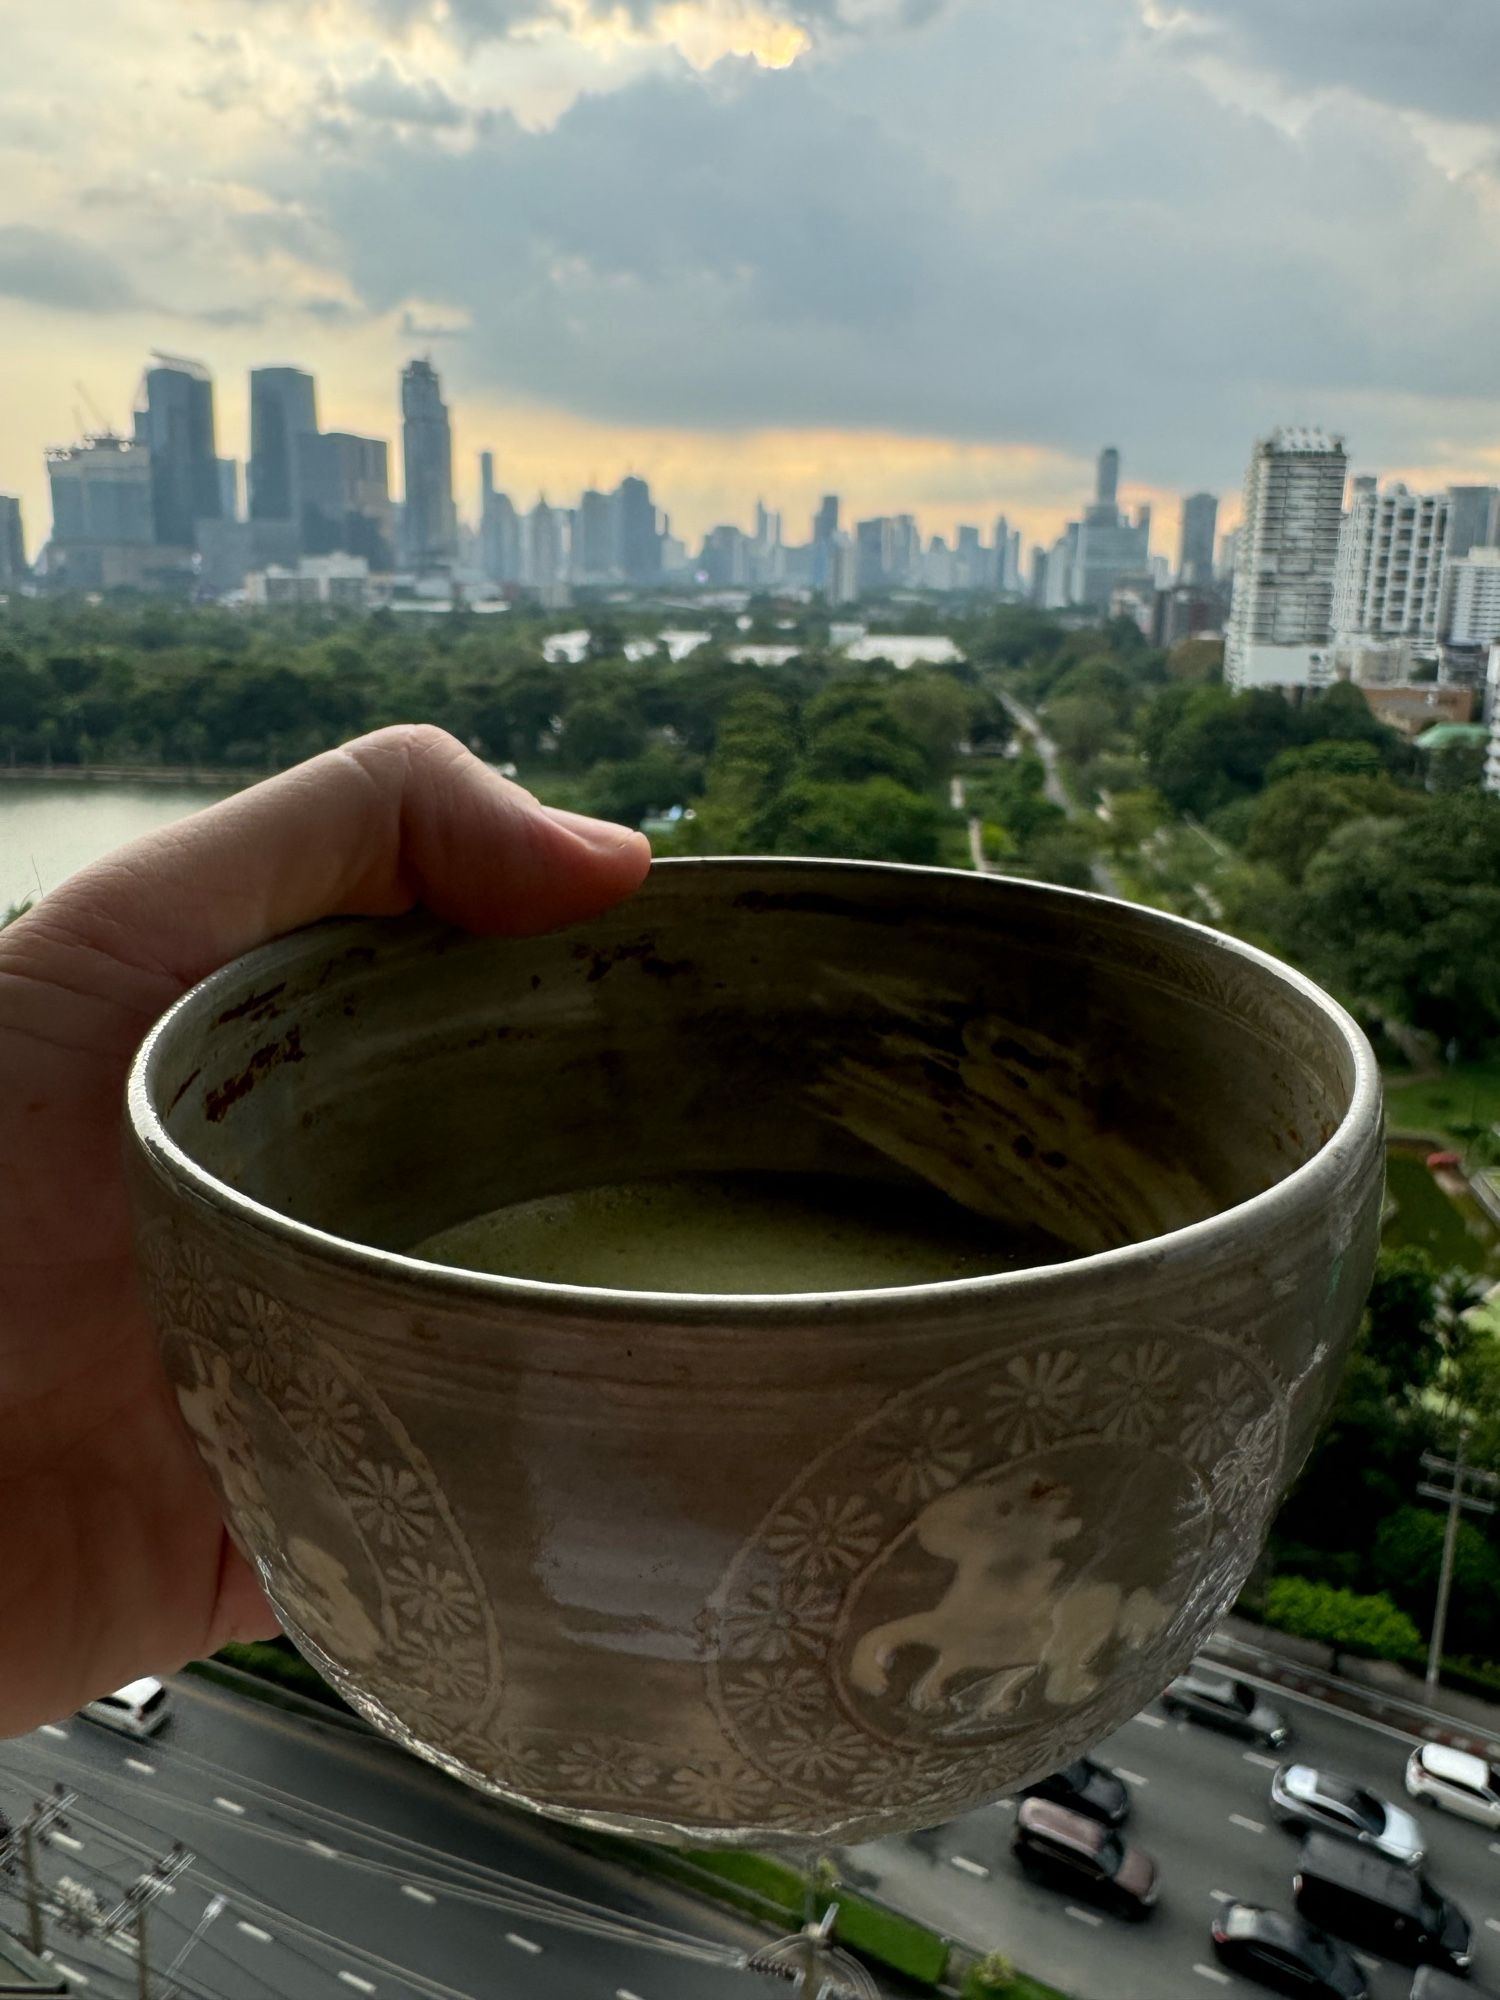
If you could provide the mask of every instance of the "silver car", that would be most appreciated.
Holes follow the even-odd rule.
[[[150,1677],[143,1677],[118,1690],[105,1694],[86,1704],[80,1712],[84,1718],[131,1737],[143,1739],[153,1734],[163,1726],[168,1716],[168,1693],[160,1681]]]
[[[1270,1799],[1273,1814],[1281,1824],[1299,1833],[1319,1831],[1354,1841],[1384,1858],[1407,1867],[1418,1867],[1425,1856],[1421,1832],[1413,1816],[1344,1777],[1300,1763],[1284,1763],[1271,1778]]]

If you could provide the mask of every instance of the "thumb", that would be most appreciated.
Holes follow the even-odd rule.
[[[426,725],[399,725],[357,739],[132,844],[59,886],[16,930],[32,927],[185,987],[260,942],[325,916],[396,914],[421,904],[441,918],[478,932],[535,933],[598,913],[638,888],[651,862],[645,838],[627,829],[547,807],[485,766],[450,735]]]

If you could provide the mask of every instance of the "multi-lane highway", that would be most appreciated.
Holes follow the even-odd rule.
[[[394,1747],[357,1732],[304,1721],[187,1678],[172,1684],[173,1719],[159,1736],[139,1745],[76,1719],[0,1746],[0,1802],[13,1822],[59,1779],[78,1797],[41,1861],[44,1880],[54,1893],[65,1876],[110,1901],[177,1840],[197,1857],[148,1917],[152,1966],[162,1971],[182,1950],[218,1895],[226,1900],[184,1958],[178,1990],[185,2000],[351,2000],[351,1995],[432,2000],[745,2000],[770,1986],[736,1966],[764,1937],[724,1912],[595,1861],[518,1814],[498,1811]],[[113,2000],[136,1991],[136,1965],[120,1945],[73,1937],[52,1926],[48,1940],[84,2000]],[[0,1877],[8,1925],[21,1928],[17,1880]]]
[[[1225,1974],[1213,1959],[1208,1932],[1216,1902],[1238,1897],[1289,1911],[1298,1843],[1271,1821],[1268,1786],[1277,1758],[1192,1723],[1167,1721],[1155,1707],[1133,1720],[1094,1752],[1124,1778],[1132,1792],[1132,1817],[1125,1834],[1152,1854],[1161,1868],[1161,1904],[1145,1924],[1128,1924],[1029,1881],[1009,1854],[1014,1811],[1008,1803],[977,1812],[934,1832],[849,1850],[840,1860],[847,1881],[876,1887],[885,1897],[960,1940],[1003,1951],[1077,2000],[1192,2000],[1218,1992],[1246,1997],[1266,1990]],[[1276,1688],[1266,1691],[1293,1725],[1293,1741],[1285,1754],[1358,1778],[1385,1797],[1411,1807],[1424,1830],[1434,1884],[1461,1905],[1475,1927],[1475,1979],[1500,1990],[1500,1837],[1405,1799],[1404,1764],[1415,1740]],[[1412,1973],[1368,1958],[1374,2000],[1406,2000]]]

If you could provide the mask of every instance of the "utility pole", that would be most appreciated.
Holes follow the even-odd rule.
[[[147,1933],[147,1914],[151,1905],[193,1861],[194,1856],[178,1843],[126,1891],[122,1899],[103,1921],[100,1934],[109,1937],[128,1927],[133,1933],[136,1948],[137,2000],[150,2000],[150,1974]]]
[[[838,1901],[832,1901],[819,1922],[809,1922],[801,1932],[751,1955],[746,1967],[788,1981],[794,1992],[810,2000],[879,2000],[879,1990],[857,1961],[833,1945],[833,1932],[838,1913]]]
[[[50,1829],[59,1824],[65,1831],[67,1823],[63,1816],[75,1795],[57,1784],[49,1799],[36,1801],[13,1837],[19,1847],[19,1855],[25,1888],[29,1949],[38,1957],[42,1955],[45,1943],[43,1924],[43,1899],[37,1862],[37,1844],[44,1843]]]
[[[1438,1589],[1425,1678],[1426,1691],[1430,1695],[1438,1688],[1461,1509],[1483,1514],[1496,1513],[1496,1503],[1465,1490],[1469,1483],[1491,1493],[1500,1488],[1500,1477],[1465,1465],[1464,1459],[1467,1431],[1460,1430],[1454,1459],[1446,1460],[1433,1453],[1422,1454],[1421,1465],[1431,1477],[1417,1486],[1418,1495],[1444,1503],[1448,1510],[1443,1546]],[[1436,1482],[1441,1478],[1449,1479],[1447,1487]]]

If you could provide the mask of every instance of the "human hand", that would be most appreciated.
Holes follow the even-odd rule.
[[[638,887],[650,860],[641,835],[539,805],[437,729],[404,725],[366,736],[139,841],[72,877],[0,934],[0,1606],[0,1735],[27,1730],[143,1673],[167,1671],[226,1642],[274,1634],[277,1620],[232,1542],[164,1376],[135,1278],[121,1162],[124,1085],[133,1054],[152,1023],[187,988],[227,961],[272,937],[331,914],[395,915],[418,904],[473,931],[526,935],[605,910]]]

